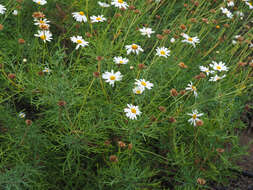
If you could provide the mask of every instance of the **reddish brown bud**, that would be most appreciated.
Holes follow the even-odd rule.
[[[208,24],[208,19],[204,18],[202,18],[202,21],[207,24]]]
[[[201,185],[205,185],[206,184],[206,180],[202,179],[203,178],[198,178],[197,181],[197,183]]]
[[[133,146],[131,143],[128,145],[128,149],[131,150]]]
[[[191,18],[191,22],[194,23],[198,22],[197,21],[197,19],[195,18]]]
[[[170,123],[175,123],[176,121],[177,120],[173,117],[170,117],[169,120]]]
[[[90,38],[91,36],[92,38],[92,34],[88,32],[85,33],[86,37]]]
[[[203,126],[204,122],[202,120],[198,120],[196,123],[197,126]]]
[[[102,61],[104,58],[105,57],[99,56],[96,57],[97,61]]]
[[[162,106],[159,106],[159,110],[162,112],[166,112],[166,108]]]
[[[26,120],[25,121],[26,125],[29,126],[32,124],[32,121],[28,119]]]
[[[25,40],[21,38],[19,39],[18,40],[19,45],[20,44],[24,44],[25,42]]]
[[[145,69],[146,66],[144,64],[140,64],[139,63],[138,68],[141,70]]]
[[[96,72],[93,72],[93,76],[97,78],[101,75],[100,74],[97,70]]]
[[[11,79],[15,79],[16,77],[16,75],[12,73],[10,73],[9,75],[8,73],[8,78]]]
[[[194,4],[195,6],[199,6],[199,2],[197,1],[195,1]]]
[[[0,26],[0,31],[3,30],[4,27],[1,23]]]
[[[245,62],[240,62],[239,61],[238,66],[243,67],[244,67],[248,64]]]
[[[44,74],[44,72],[43,71],[39,71],[38,74],[39,76],[43,76]]]
[[[115,17],[117,18],[123,16],[119,13],[115,14]]]
[[[229,24],[224,24],[223,26],[227,28],[229,28]]]
[[[140,14],[141,13],[140,10],[136,9],[137,10],[134,10],[135,15],[136,14]]]
[[[189,5],[185,3],[183,6],[186,7]]]
[[[66,105],[66,102],[62,100],[58,102],[58,106],[61,106],[62,107]]]
[[[122,141],[118,141],[118,144],[120,148],[125,148],[126,146],[127,145],[123,142]]]
[[[39,18],[44,18],[46,16],[41,12],[34,12],[32,16],[34,18],[41,19]]]
[[[156,15],[156,19],[160,19],[161,17],[162,16]]]
[[[165,34],[170,34],[171,32],[172,31],[168,29],[164,29],[163,32]]]
[[[183,95],[187,92],[185,90],[181,90],[180,93],[180,95]]]
[[[174,97],[178,96],[178,94],[177,90],[173,88],[173,89],[170,90],[170,91],[171,96],[175,96]]]
[[[181,62],[177,65],[180,67],[184,69],[188,68],[189,67],[182,62]]]
[[[111,155],[109,158],[110,161],[113,162],[118,162],[118,159],[116,155]]]
[[[161,40],[165,37],[163,35],[159,34],[157,34],[156,37],[160,40]]]
[[[210,12],[212,13],[216,13],[215,9],[211,9]]]
[[[225,150],[221,148],[217,148],[216,151],[219,153],[223,153]]]
[[[182,30],[186,30],[187,29],[185,25],[183,24],[181,24],[180,27]]]
[[[135,6],[131,5],[129,7],[130,10],[134,10],[135,8]]]

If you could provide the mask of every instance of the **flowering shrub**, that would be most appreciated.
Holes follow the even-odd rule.
[[[252,2],[248,0],[233,1],[199,0],[143,0],[69,1],[23,0],[11,1],[3,0],[0,5],[0,68],[1,72],[0,117],[0,139],[1,143],[0,184],[1,189],[119,189],[123,190],[166,189],[209,189],[213,182],[226,183],[228,177],[232,175],[230,168],[236,168],[235,161],[245,153],[238,143],[237,129],[245,127],[240,120],[240,115],[246,102],[250,101],[252,97],[252,34]]]

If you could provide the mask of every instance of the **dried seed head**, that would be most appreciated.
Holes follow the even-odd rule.
[[[43,76],[44,74],[44,72],[43,71],[39,71],[38,74],[39,76]]]
[[[195,18],[191,18],[191,22],[194,23],[198,22],[197,21],[197,19]]]
[[[151,122],[154,122],[158,119],[156,117],[152,115],[150,118]]]
[[[85,33],[86,37],[91,38],[92,36],[92,34],[88,32]]]
[[[185,25],[183,24],[181,24],[180,27],[182,30],[186,30],[187,29]]]
[[[34,12],[32,16],[34,18],[41,19],[39,18],[44,18],[46,16],[41,12]]]
[[[197,126],[203,126],[204,122],[202,120],[198,120],[196,123]]]
[[[224,24],[223,26],[227,28],[229,28],[229,24]]]
[[[133,146],[131,143],[128,145],[128,149],[131,150]]]
[[[169,120],[170,123],[175,123],[176,121],[177,120],[173,117],[170,117]]]
[[[206,184],[206,180],[201,178],[198,178],[197,181],[198,184],[202,185]]]
[[[16,75],[12,73],[9,73],[8,76],[9,79],[15,79],[16,77]]]
[[[238,65],[240,67],[244,67],[249,63],[245,62],[239,62]]]
[[[211,9],[210,12],[214,14],[215,12],[216,14],[216,10],[215,9]]]
[[[160,34],[157,34],[156,37],[160,40],[164,39],[164,36]]]
[[[178,94],[177,90],[173,88],[173,89],[170,90],[170,91],[171,96],[175,96],[174,97],[178,96]]]
[[[62,100],[58,102],[58,106],[62,107],[66,105],[66,102]]]
[[[135,12],[133,13],[137,14],[141,14],[140,10],[137,9],[133,11]]]
[[[156,15],[156,19],[160,20],[159,19],[162,17],[160,15]]]
[[[100,74],[97,70],[96,72],[93,72],[93,76],[97,78],[101,75]]]
[[[120,148],[125,148],[126,146],[126,144],[122,141],[118,141],[118,144]]]
[[[185,90],[181,90],[180,93],[180,95],[183,95],[187,92]]]
[[[202,17],[202,21],[207,24],[209,23],[208,20],[209,19],[203,18]]]
[[[141,70],[145,69],[146,66],[144,64],[140,64],[139,63],[138,68]]]
[[[26,125],[29,126],[32,124],[32,121],[28,119],[26,120],[25,121]]]
[[[118,159],[116,155],[111,155],[109,158],[110,161],[113,162],[118,162]]]
[[[135,10],[135,6],[131,5],[129,7],[130,10]]]
[[[116,13],[115,16],[117,18],[123,16],[119,13]]]
[[[221,148],[217,148],[216,151],[219,153],[223,153],[225,150]]]
[[[21,38],[19,39],[18,40],[19,45],[20,44],[24,44],[25,42],[25,40]]]
[[[97,61],[102,61],[104,58],[105,57],[99,56],[96,57]]]
[[[189,67],[182,62],[181,62],[177,65],[180,67],[184,69],[188,68]]]
[[[162,106],[159,106],[159,110],[162,112],[166,112],[166,108]]]
[[[170,34],[171,32],[172,31],[168,29],[164,29],[163,32],[165,34]]]
[[[186,7],[189,5],[185,3],[183,6]]]
[[[0,26],[0,31],[3,30],[4,27],[1,23]]]

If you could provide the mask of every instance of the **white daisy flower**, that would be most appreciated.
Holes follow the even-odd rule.
[[[170,50],[167,49],[169,48],[164,47],[160,47],[159,49],[159,47],[155,50],[157,51],[156,55],[161,56],[167,58],[169,55],[170,57]]]
[[[220,10],[221,8],[222,13],[226,15],[227,17],[231,19],[233,16],[233,14],[226,8],[221,7]]]
[[[197,97],[198,96],[197,91],[197,90],[196,86],[193,85],[191,81],[190,82],[187,86],[189,87],[185,87],[187,88],[185,89],[193,92],[195,97]]]
[[[234,7],[235,3],[234,5],[234,1],[228,1],[227,4],[228,7]]]
[[[138,30],[142,33],[140,34],[145,36],[145,35],[149,36],[147,37],[150,38],[152,33],[156,33],[153,31],[151,30],[153,29],[144,27]]]
[[[112,0],[111,5],[114,5],[115,7],[127,9],[127,8],[129,5],[125,2],[122,0]]]
[[[50,73],[51,71],[49,68],[45,67],[43,71],[45,73]]]
[[[118,57],[114,57],[114,59],[113,59],[115,64],[120,64],[118,65],[125,64],[126,64],[130,61],[126,58],[124,58],[120,56]]]
[[[198,117],[200,117],[204,114],[202,113],[198,113],[198,111],[197,110],[193,110],[192,113],[190,113],[186,114],[192,117],[192,118],[188,120],[188,122],[194,125],[195,126],[196,126],[196,122],[200,120]]]
[[[33,2],[37,3],[39,5],[44,5],[48,2],[45,0],[33,0]]]
[[[218,63],[214,61],[211,62],[214,63],[209,65],[215,70],[220,72],[223,71],[228,71],[228,67],[224,65],[226,64],[222,62],[220,62]]]
[[[13,10],[12,14],[16,16],[18,15],[18,11],[17,10]]]
[[[182,40],[182,42],[185,42],[191,44],[195,47],[197,46],[194,44],[199,43],[200,43],[198,37],[197,36],[195,37],[191,37],[184,33],[183,34],[182,36],[186,39]]]
[[[145,79],[138,79],[140,80],[136,79],[134,80],[136,80],[135,85],[136,85],[145,89],[146,88],[150,90],[153,86],[153,84],[148,81],[145,81]]]
[[[70,38],[72,42],[76,43],[77,45],[75,49],[77,49],[81,46],[82,47],[88,46],[88,43],[90,43],[86,41],[81,37],[83,36],[74,36]]]
[[[0,14],[4,14],[6,10],[5,5],[4,7],[1,3],[0,6]]]
[[[137,94],[142,94],[145,88],[144,88],[141,86],[136,86],[133,90],[134,93]]]
[[[25,118],[26,116],[26,114],[22,112],[20,112],[18,116],[21,118]]]
[[[39,37],[42,41],[43,39],[44,44],[47,40],[48,41],[50,42],[52,39],[52,33],[49,31],[42,31],[38,30],[38,34],[34,34],[34,36]]]
[[[217,75],[213,76],[215,77],[210,77],[209,81],[211,81],[215,82],[222,79],[226,77],[226,75],[221,76],[221,77]]]
[[[103,15],[100,15],[96,16],[91,16],[90,19],[91,19],[91,23],[99,22],[103,22],[107,20],[106,19]]]
[[[85,12],[81,11],[79,12],[73,12],[72,14],[75,20],[79,22],[87,22],[87,18],[84,13]]]
[[[206,73],[207,75],[208,76],[211,72],[211,74],[215,72],[214,71],[210,71],[209,67],[199,66],[201,67],[199,67],[201,71]]]
[[[245,3],[250,7],[248,8],[253,9],[253,2],[252,1],[248,1],[246,2]]]
[[[35,22],[34,25],[38,25],[41,29],[41,26],[43,29],[43,26],[46,26],[48,29],[49,25],[48,23],[50,23],[50,21],[46,19],[35,19],[34,22]]]
[[[138,106],[135,106],[131,104],[127,104],[127,108],[124,109],[124,113],[125,112],[127,117],[133,120],[138,118],[136,117],[139,115],[141,115],[141,113]]]
[[[127,50],[127,54],[130,54],[132,52],[137,54],[138,55],[141,50],[141,52],[145,51],[141,48],[142,47],[136,44],[131,44],[133,45],[126,45],[125,47]]]
[[[175,41],[175,38],[171,38],[170,41],[172,43],[176,42]]]
[[[122,76],[123,77],[119,71],[115,73],[114,72],[112,69],[111,72],[106,71],[102,76],[102,78],[106,80],[105,82],[107,82],[111,85],[114,86],[115,81],[119,81],[122,80]]]
[[[98,2],[99,6],[104,7],[110,7],[110,5],[106,3],[99,1]]]

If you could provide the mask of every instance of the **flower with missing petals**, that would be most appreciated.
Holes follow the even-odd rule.
[[[211,70],[210,71],[209,67],[201,66],[199,67],[202,72],[206,73],[207,77],[211,72],[211,74],[215,72]]]
[[[221,76],[221,77],[217,75],[213,76],[215,77],[210,77],[209,81],[215,82],[222,79],[226,77],[226,75]]]
[[[141,32],[141,35],[147,35],[148,37],[149,38],[150,38],[152,33],[153,33],[155,32],[151,30],[153,29],[144,27],[138,30]]]
[[[192,117],[187,121],[190,123],[194,125],[195,126],[196,126],[196,122],[200,121],[201,120],[197,117],[200,117],[204,114],[202,113],[198,113],[198,111],[197,110],[193,110],[193,112],[191,113],[186,114]]]
[[[49,31],[40,31],[39,29],[38,34],[34,34],[34,36],[39,37],[42,41],[43,39],[44,44],[47,40],[48,41],[50,42],[52,39],[52,33]]]
[[[200,43],[198,37],[197,36],[193,37],[191,37],[188,35],[184,33],[183,34],[182,36],[186,39],[182,40],[182,42],[185,42],[191,44],[195,47],[197,46],[194,44],[199,43]]]
[[[99,1],[98,2],[99,6],[103,7],[107,8],[105,7],[110,7],[110,5],[106,3]]]
[[[192,83],[191,81],[187,86],[185,90],[188,90],[193,92],[196,98],[198,96],[197,91],[196,85],[195,87]]]
[[[88,46],[88,43],[90,43],[86,41],[81,37],[83,36],[74,36],[70,38],[72,42],[73,42],[77,44],[76,48],[77,50],[80,46],[83,47]]]

